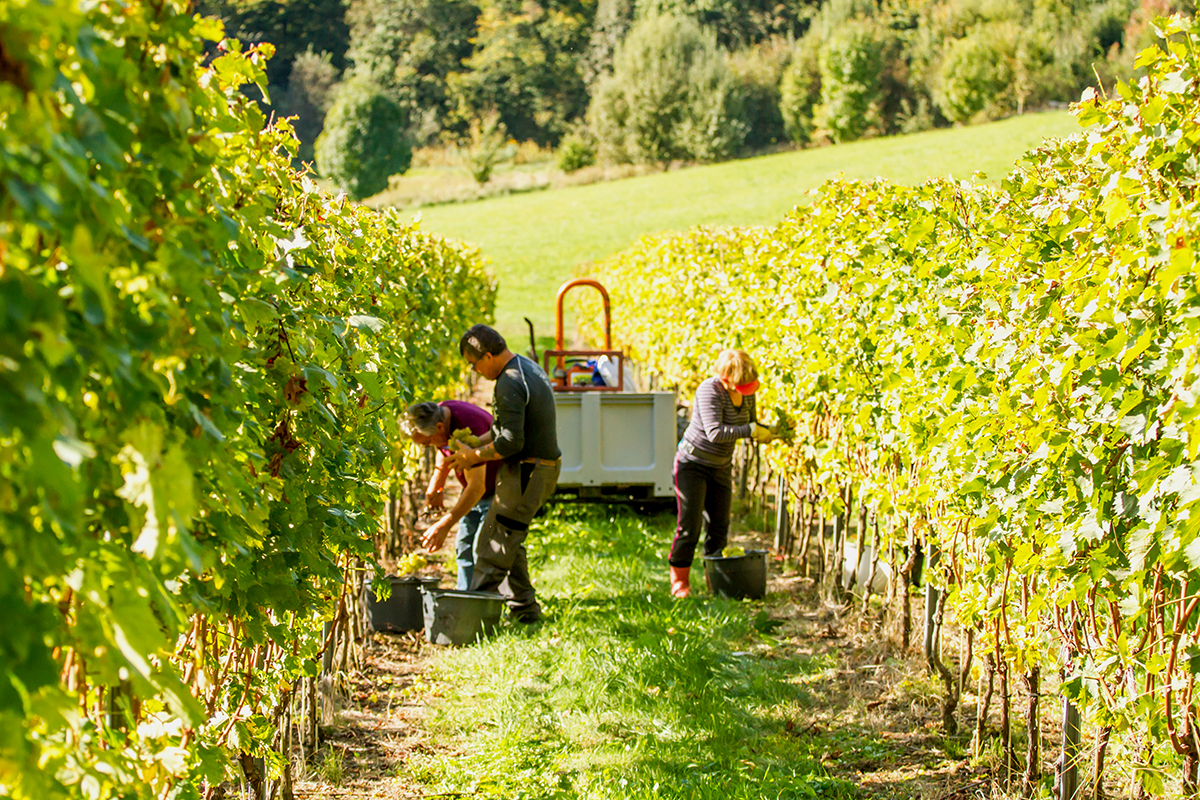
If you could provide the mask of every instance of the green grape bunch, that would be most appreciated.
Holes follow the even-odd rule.
[[[479,446],[480,442],[479,437],[475,435],[467,428],[461,428],[454,431],[450,437],[450,446],[452,450],[457,450],[465,448],[474,448]]]
[[[722,549],[721,553],[723,557],[729,558],[734,557],[740,557],[745,555],[745,548],[739,545],[729,545]]]
[[[396,572],[397,576],[402,577],[414,574],[428,563],[424,554],[418,553],[411,553],[399,559],[396,565]]]
[[[791,442],[794,438],[795,432],[794,423],[785,410],[778,406],[773,409],[775,416],[775,421],[771,428],[772,434],[778,439]]]

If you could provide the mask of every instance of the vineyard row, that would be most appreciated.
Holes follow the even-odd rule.
[[[1200,26],[1187,18],[1158,21],[1162,44],[1139,56],[1144,78],[1102,94],[1089,90],[1074,108],[1083,131],[1029,153],[998,189],[973,181],[937,180],[915,187],[833,180],[775,226],[741,229],[701,229],[649,238],[597,266],[593,274],[613,289],[614,323],[631,357],[688,397],[723,347],[745,347],[765,374],[759,405],[792,417],[797,432],[792,442],[771,444],[765,458],[798,512],[798,550],[806,553],[813,521],[860,515],[857,550],[892,554],[892,572],[905,573],[919,544],[926,554],[936,607],[966,629],[988,678],[1027,687],[1031,731],[1036,733],[1041,674],[1057,672],[1070,709],[1083,715],[1096,750],[1093,789],[1102,790],[1104,750],[1115,737],[1134,749],[1137,785],[1159,794],[1178,784],[1187,796],[1200,795],[1200,699],[1194,690],[1200,667],[1200,462],[1200,402],[1200,289],[1196,280],[1200,214]],[[959,682],[939,659],[930,660],[952,707]],[[1023,790],[1033,793],[1040,777],[1032,757]]]
[[[263,70],[270,44],[245,52],[181,0],[81,4],[62,0],[0,2],[0,607],[0,795],[15,798],[219,798],[232,778],[246,781],[256,798],[291,796],[293,749],[312,754],[330,682],[356,661],[362,629],[355,598],[386,503],[410,468],[395,421],[415,390],[449,392],[463,378],[456,338],[471,324],[491,317],[496,290],[477,253],[425,234],[391,212],[376,212],[330,196],[288,166],[297,144],[287,121],[268,122],[243,87],[267,88]]]

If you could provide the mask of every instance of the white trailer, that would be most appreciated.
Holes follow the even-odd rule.
[[[555,500],[628,502],[645,511],[675,506],[673,471],[678,436],[675,392],[629,392],[623,352],[611,348],[609,296],[603,286],[589,278],[565,282],[557,293],[556,349],[544,351],[544,364],[555,391],[558,439],[563,457]],[[605,350],[566,350],[563,346],[563,300],[568,290],[580,285],[596,287],[604,300]],[[596,371],[606,373],[608,379],[600,384],[592,380]],[[600,371],[586,365],[596,358],[606,368]]]
[[[563,456],[557,492],[583,500],[625,500],[644,507],[674,505],[673,467],[676,444],[675,394],[671,392],[560,392],[555,394],[558,440]]]

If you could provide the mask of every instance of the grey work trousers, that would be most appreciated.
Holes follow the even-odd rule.
[[[476,538],[474,570],[471,583],[471,590],[498,592],[504,596],[512,614],[520,621],[532,622],[540,617],[540,607],[529,576],[525,543],[529,525],[538,510],[555,490],[562,461],[551,462],[540,461],[532,463],[504,463],[497,476],[493,502]]]

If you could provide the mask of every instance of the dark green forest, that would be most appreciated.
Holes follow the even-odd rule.
[[[277,49],[268,69],[274,114],[293,117],[301,147],[299,155],[346,187],[371,165],[352,193],[360,196],[386,186],[386,173],[404,172],[411,160],[411,147],[455,144],[486,151],[489,141],[529,141],[559,150],[559,164],[568,171],[594,162],[641,163],[719,160],[780,145],[808,146],[994,119],[1075,99],[1086,86],[1107,87],[1134,74],[1133,55],[1152,41],[1148,21],[1160,13],[1195,11],[1191,0],[413,0],[204,0],[199,11],[223,19],[227,33],[247,46],[270,41]],[[318,145],[323,129],[332,127],[326,143]]]

